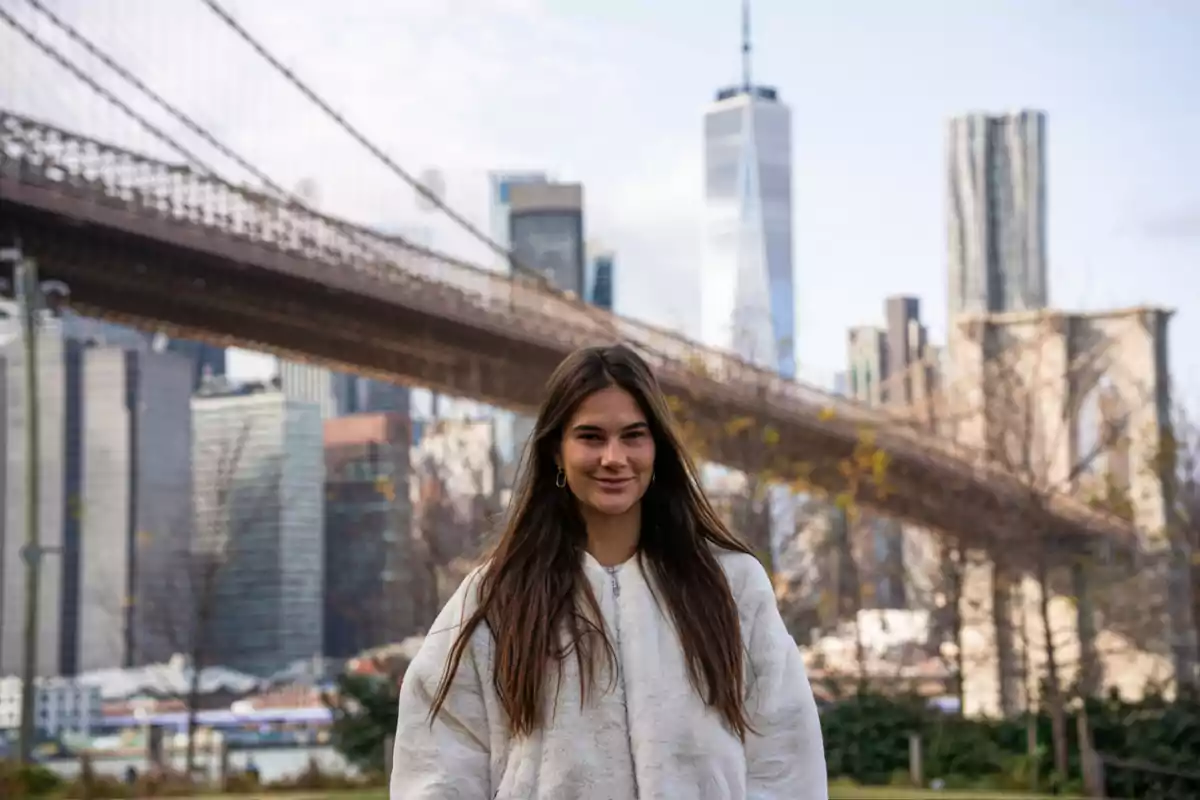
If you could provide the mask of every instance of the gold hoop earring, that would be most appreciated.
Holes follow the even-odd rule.
[[[556,477],[555,482],[556,487],[561,489],[566,486],[566,480],[564,471],[559,467]]]

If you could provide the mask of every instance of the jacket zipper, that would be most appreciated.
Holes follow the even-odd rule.
[[[625,720],[628,750],[630,759],[635,800],[640,796],[636,771],[636,763],[633,750],[631,726],[621,650],[621,632],[619,599],[621,590],[618,575],[619,566],[605,568],[609,575],[614,596],[615,613],[614,624],[617,678]]]

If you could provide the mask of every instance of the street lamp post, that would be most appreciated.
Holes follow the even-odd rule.
[[[36,262],[24,257],[19,246],[0,251],[0,260],[13,264],[13,288],[21,324],[24,354],[25,480],[25,545],[20,549],[25,568],[25,595],[19,753],[22,764],[31,762],[35,735],[36,683],[38,660],[38,646],[41,563],[43,556],[59,549],[42,547],[40,536],[40,432],[38,358],[38,315],[43,309],[56,310],[67,295],[66,287],[58,282],[43,285],[39,279]]]

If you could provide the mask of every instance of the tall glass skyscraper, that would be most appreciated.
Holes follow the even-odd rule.
[[[598,250],[591,254],[587,264],[586,293],[586,300],[593,305],[610,311],[614,310],[615,288],[615,255],[609,251]]]
[[[511,190],[513,186],[529,184],[544,184],[550,181],[548,175],[542,172],[489,172],[489,203],[490,233],[492,240],[506,250],[512,247],[510,222],[511,200]],[[500,258],[497,266],[500,271],[508,272],[510,266],[506,258]]]
[[[704,119],[705,184],[705,226],[701,289],[701,337],[705,344],[733,352],[749,361],[790,378],[795,376],[795,346],[791,166],[791,114],[774,88],[752,82],[748,1],[742,0],[742,79],[739,85],[719,90]],[[743,530],[758,550],[769,549],[775,556],[796,535],[796,500],[785,486],[772,486],[769,491],[769,541],[762,541],[759,534]],[[710,465],[703,471],[706,485],[721,481],[724,470]],[[752,495],[757,476],[746,476],[751,483],[745,491]]]
[[[753,84],[750,72],[749,13],[743,4],[743,79],[741,85],[720,90],[705,117],[705,188],[706,208],[704,260],[701,287],[701,335],[706,344],[731,350],[747,360],[794,377],[794,293],[792,243],[791,114],[774,88]]]
[[[1003,115],[970,114],[949,120],[947,139],[948,280],[949,321],[959,314],[1043,309],[1049,303],[1046,248],[1046,121],[1044,112],[1022,111]]]

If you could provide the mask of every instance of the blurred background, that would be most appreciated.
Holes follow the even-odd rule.
[[[0,757],[39,761],[67,783],[93,773],[131,784],[145,772],[318,789],[371,783],[384,764],[396,688],[427,627],[501,524],[544,379],[562,355],[583,344],[629,341],[657,367],[718,510],[760,553],[823,706],[831,778],[850,784],[1072,792],[1114,797],[1196,797],[1200,706],[1196,701],[1200,523],[1200,316],[1200,52],[1200,8],[1185,0],[977,0],[710,3],[554,0],[274,2],[258,0],[0,0],[0,385]]]

